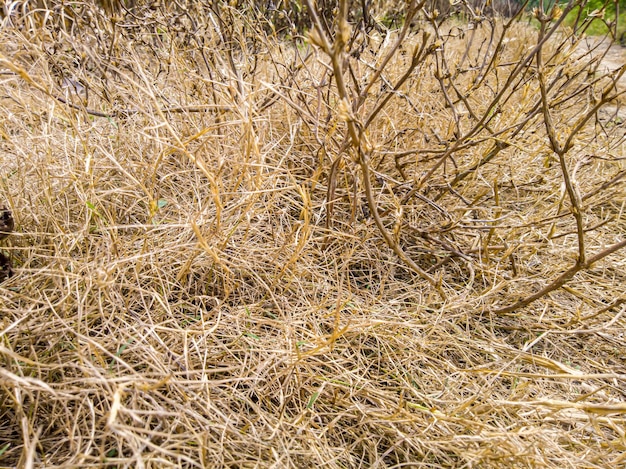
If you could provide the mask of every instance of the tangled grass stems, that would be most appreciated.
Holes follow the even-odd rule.
[[[624,181],[621,71],[604,73],[596,53],[585,54],[581,40],[558,29],[544,42],[529,25],[498,20],[478,22],[434,16],[427,6],[414,3],[416,21],[402,33],[360,29],[355,11],[341,11],[349,37],[331,58],[308,42],[287,42],[253,20],[255,12],[195,2],[185,11],[141,4],[106,15],[94,4],[77,6],[81,14],[55,25],[54,16],[16,15],[0,29],[2,61],[0,144],[0,194],[15,218],[15,232],[2,241],[1,251],[13,260],[15,275],[0,285],[0,464],[10,466],[83,467],[396,467],[411,465],[458,467],[618,467],[623,456],[625,366],[622,335],[624,327]],[[67,77],[90,91],[80,96],[63,86]],[[393,245],[436,282],[410,269]],[[319,20],[330,48],[339,38]],[[569,150],[561,154],[553,141],[565,142],[575,129]],[[581,226],[587,257],[579,262]],[[336,86],[336,73],[344,74],[344,92]]]

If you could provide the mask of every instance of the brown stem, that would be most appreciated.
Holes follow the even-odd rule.
[[[450,155],[456,152],[463,143],[471,138],[481,130],[489,120],[492,113],[508,91],[514,81],[522,71],[533,59],[541,48],[558,29],[567,14],[574,8],[575,4],[571,3],[564,9],[561,17],[552,25],[534,48],[530,51],[526,57],[517,64],[510,74],[502,88],[496,95],[489,104],[482,117],[467,133],[462,136],[441,155],[438,160],[426,173],[420,180],[417,188],[421,188],[444,163]]]
[[[363,149],[363,141],[364,136],[361,129],[354,116],[345,116],[349,138],[353,149],[358,157],[358,163],[362,171],[364,188],[369,208],[376,225],[386,243],[408,267],[436,288],[440,296],[445,300],[446,296],[437,280],[416,264],[400,247],[386,229],[380,217],[377,204],[371,187],[368,151]],[[317,31],[319,45],[330,57],[340,102],[343,108],[341,112],[346,112],[354,108],[349,105],[349,95],[343,75],[343,63],[345,44],[349,35],[347,31],[348,25],[347,20],[348,0],[341,0],[337,22],[337,29],[334,41],[332,45],[322,29],[319,18],[314,9],[311,0],[306,0]]]
[[[588,259],[585,263],[577,263],[567,270],[554,280],[534,294],[522,299],[510,306],[494,310],[493,314],[506,314],[527,306],[536,300],[561,287],[582,270],[588,269],[591,265],[609,255],[625,247],[626,247],[626,239],[613,245]]]

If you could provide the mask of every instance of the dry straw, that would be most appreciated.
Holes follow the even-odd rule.
[[[624,121],[621,70],[601,67],[608,42],[586,41],[584,20],[574,29],[563,26],[570,9],[493,19],[469,2],[444,15],[428,5],[407,1],[402,22],[383,15],[384,2],[364,16],[356,2],[311,15],[307,37],[282,13],[249,3],[198,2],[103,5],[23,2],[1,21],[0,40],[0,201],[14,213],[15,231],[0,247],[13,263],[15,275],[0,285],[0,467],[621,467],[625,455],[624,244]]]

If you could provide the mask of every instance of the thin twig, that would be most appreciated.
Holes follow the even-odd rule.
[[[507,314],[519,309],[527,306],[538,299],[563,286],[580,271],[587,269],[600,260],[625,247],[626,247],[626,239],[613,245],[588,259],[583,263],[576,263],[569,269],[564,272],[558,277],[547,285],[534,294],[517,302],[510,306],[493,310],[493,314]]]

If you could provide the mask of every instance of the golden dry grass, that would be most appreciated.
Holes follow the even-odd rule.
[[[393,155],[409,148],[445,148],[435,140],[453,140],[452,116],[435,78],[434,54],[415,73],[371,127],[373,187],[385,223],[409,255],[440,280],[448,300],[442,301],[434,287],[410,271],[386,245],[368,213],[357,165],[348,157],[338,166],[331,224],[326,224],[331,167],[344,133],[323,54],[266,37],[233,53],[238,68],[230,68],[219,37],[207,28],[203,49],[166,31],[115,43],[115,59],[107,58],[96,33],[83,28],[74,35],[33,33],[6,24],[0,32],[0,200],[13,211],[17,230],[1,247],[13,259],[16,275],[0,285],[0,465],[27,467],[503,467],[595,468],[620,467],[626,460],[625,259],[620,251],[577,274],[566,286],[509,315],[493,312],[538,290],[574,264],[577,252],[576,225],[539,115],[512,138],[508,130],[535,105],[538,91],[531,75],[503,105],[490,130],[512,144],[446,192],[446,187],[485,156],[495,141],[481,134],[476,145],[459,151],[435,173],[417,199],[403,200],[417,179],[437,161],[433,155],[416,153],[401,158],[403,177]],[[592,120],[581,132],[567,157],[585,208],[589,256],[623,239],[626,230],[623,121],[614,116],[604,122]],[[480,113],[537,33],[520,24],[511,31],[498,68],[469,99]],[[555,102],[592,77],[574,52],[563,51],[554,56],[573,77],[571,83],[556,82]],[[555,107],[555,126],[566,130],[607,80]],[[89,84],[87,107],[111,117],[89,115],[63,77]],[[384,70],[391,83],[406,69],[410,56],[401,53]],[[445,49],[450,63],[458,63],[466,38],[450,37]],[[375,54],[364,50],[359,73],[365,73]],[[487,43],[480,35],[472,59],[482,57]],[[475,77],[469,70],[457,79],[463,88]],[[422,37],[414,33],[403,46],[408,50]]]

